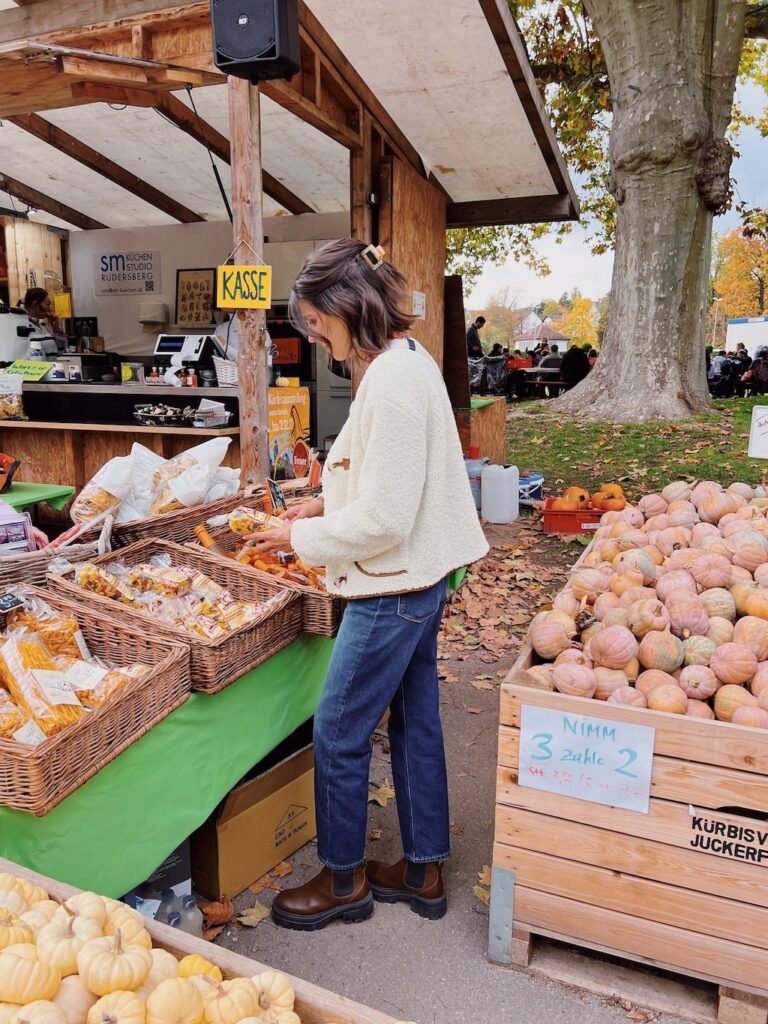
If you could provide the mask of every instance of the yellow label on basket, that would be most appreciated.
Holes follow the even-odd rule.
[[[270,266],[224,265],[217,268],[217,308],[222,309],[269,309],[271,304],[272,269]]]

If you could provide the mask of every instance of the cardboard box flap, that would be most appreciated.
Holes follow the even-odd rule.
[[[225,799],[217,816],[217,824],[223,825],[253,805],[289,784],[299,776],[312,769],[314,764],[313,748],[311,745],[287,758],[279,764],[263,774],[235,788]]]

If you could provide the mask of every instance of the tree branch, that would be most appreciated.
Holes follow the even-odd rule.
[[[598,74],[586,72],[577,72],[567,64],[549,63],[532,64],[532,69],[535,79],[542,85],[562,84],[577,88],[591,84],[596,88],[607,89],[609,85],[607,75],[603,70]]]
[[[762,0],[760,2],[749,5],[746,12],[745,35],[748,38],[768,38],[768,2]]]

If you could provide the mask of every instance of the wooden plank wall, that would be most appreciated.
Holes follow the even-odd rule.
[[[59,234],[47,230],[45,225],[13,218],[1,218],[4,231],[8,264],[9,296],[12,304],[23,298],[28,286],[46,287],[44,275],[46,271],[52,271],[61,279],[63,278],[61,252],[61,240]]]
[[[415,322],[411,331],[442,368],[444,335],[444,285],[446,250],[446,197],[430,183],[422,178],[409,166],[395,157],[387,157],[382,162],[381,202],[379,225],[379,241],[386,251],[386,257],[405,275],[408,285],[408,301],[413,290],[426,293],[426,318]]]

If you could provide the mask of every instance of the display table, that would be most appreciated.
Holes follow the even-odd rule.
[[[270,751],[313,715],[322,687],[334,641],[304,633],[293,644],[215,696],[193,693],[186,703],[129,748],[46,816],[41,818],[0,806],[0,855],[71,885],[118,897],[144,880],[190,833],[200,826],[230,789]]]
[[[63,509],[75,492],[75,488],[71,486],[39,483],[12,483],[8,491],[0,495],[0,499],[18,511],[22,511],[40,502],[44,502],[59,510]]]

